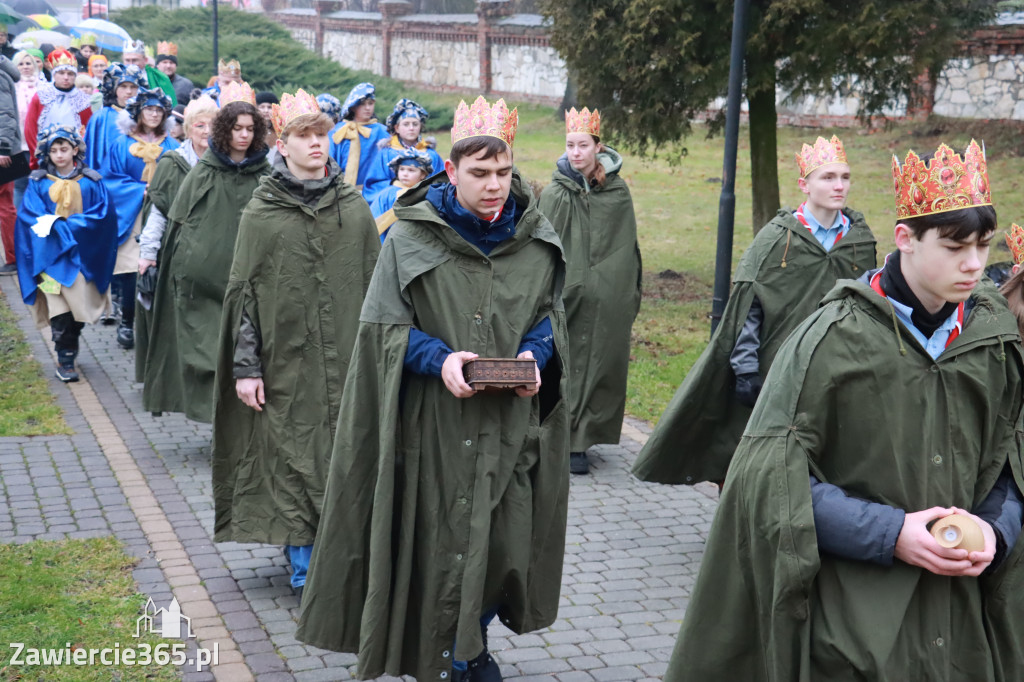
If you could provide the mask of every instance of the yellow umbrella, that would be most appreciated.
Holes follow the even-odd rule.
[[[42,29],[52,29],[61,25],[59,20],[55,17],[45,14],[32,14],[28,16],[36,22]]]

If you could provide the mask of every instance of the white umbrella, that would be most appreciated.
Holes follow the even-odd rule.
[[[71,44],[71,37],[53,30],[48,30],[39,29],[26,31],[18,35],[13,41],[13,46],[19,49],[26,47],[33,47],[37,48],[43,44],[49,43],[57,47],[68,48]]]
[[[73,36],[79,37],[85,34],[91,34],[96,36],[98,46],[111,51],[120,52],[126,42],[133,40],[126,30],[114,23],[106,20],[93,18],[85,20],[70,29]]]

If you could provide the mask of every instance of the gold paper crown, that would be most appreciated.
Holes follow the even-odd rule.
[[[157,54],[162,55],[177,56],[178,52],[178,47],[175,43],[167,41],[160,41],[157,45]]]
[[[488,104],[483,97],[479,96],[471,107],[466,105],[465,101],[461,101],[455,113],[454,124],[451,133],[452,144],[464,139],[477,136],[491,136],[502,140],[512,147],[514,140],[518,122],[517,109],[509,110],[503,99],[499,99],[493,106]]]
[[[256,103],[255,94],[250,85],[244,82],[235,82],[233,81],[221,89],[219,100],[220,107],[223,107],[232,102],[239,101],[248,103],[255,106]]]
[[[897,219],[909,218],[952,211],[974,206],[992,205],[991,196],[984,149],[973,139],[962,157],[945,144],[939,146],[933,158],[926,164],[913,151],[909,152],[902,167],[894,154],[892,168],[897,214]]]
[[[218,63],[218,73],[236,76],[241,76],[241,69],[239,61],[234,59],[227,61],[220,59]]]
[[[830,140],[826,140],[822,137],[818,137],[813,146],[804,143],[801,150],[795,157],[799,168],[800,178],[806,178],[811,172],[824,165],[834,163],[848,163],[843,144],[834,134]]]
[[[95,47],[97,47],[98,38],[95,34],[91,33],[84,33],[79,38],[81,46],[89,45]]]
[[[74,56],[69,52],[61,48],[57,48],[48,55],[46,61],[48,68],[52,71],[61,67],[68,68],[72,68],[77,71],[78,63]]]
[[[1006,242],[1011,252],[1015,264],[1021,264],[1024,260],[1024,228],[1021,228],[1018,224],[1014,223],[1006,235]]]
[[[273,104],[271,118],[276,134],[281,135],[282,131],[293,121],[301,116],[310,115],[316,115],[322,113],[320,108],[314,96],[300,88],[294,96],[287,93],[283,94],[279,104]]]
[[[600,115],[599,111],[595,109],[591,111],[584,107],[581,111],[577,111],[575,107],[565,112],[566,134],[577,133],[582,133],[591,135],[596,137],[600,137]]]

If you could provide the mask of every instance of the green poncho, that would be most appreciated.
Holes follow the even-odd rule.
[[[624,414],[630,347],[631,327],[641,305],[642,269],[632,201],[628,187],[619,174],[622,163],[621,155],[607,147],[598,156],[606,172],[606,183],[590,187],[576,181],[572,176],[582,179],[569,165],[564,155],[550,183],[543,191],[538,205],[558,234],[566,254],[567,269],[564,296],[570,344],[571,370],[571,424],[570,451],[580,452],[597,443],[618,443]]]
[[[211,423],[217,350],[222,309],[241,212],[250,199],[261,177],[269,168],[264,155],[248,158],[240,165],[228,164],[211,146],[183,183],[167,217],[169,222],[178,223],[175,247],[162,262],[160,276],[170,278],[167,289],[171,295],[172,315],[163,314],[164,300],[157,300],[151,335],[158,339],[173,334],[177,358],[166,363],[157,363],[150,359],[157,351],[150,351],[143,397],[145,409],[152,412],[183,411],[190,420]],[[164,369],[180,371],[180,383],[170,376],[162,380],[154,375]]]
[[[557,235],[536,207],[529,189],[513,174],[512,193],[522,212],[514,235],[485,256],[446,224],[425,198],[428,182],[402,195],[395,208],[398,219],[384,244],[364,306],[342,401],[324,510],[305,591],[297,638],[322,648],[358,653],[360,677],[409,674],[421,680],[442,680],[451,675],[453,659],[469,660],[483,649],[479,620],[485,608],[498,606],[500,620],[517,633],[548,626],[556,618],[564,550],[568,496],[568,423],[563,351],[567,344],[561,294],[565,267]],[[450,348],[475,352],[484,357],[515,357],[522,337],[546,316],[553,326],[555,350],[543,373],[540,394],[524,399],[510,392],[484,392],[462,400],[452,396],[439,378],[403,372],[410,326],[443,340]]]
[[[381,246],[374,221],[365,200],[335,172],[334,180],[312,206],[299,200],[275,177],[264,177],[242,215],[224,303],[218,361],[214,418],[213,475],[216,541],[256,542],[302,546],[312,544],[319,520],[344,380],[356,335],[360,309]],[[261,414],[248,407],[236,396],[233,360],[243,309],[259,331],[263,346],[260,355],[266,400]]]
[[[889,303],[865,284],[850,281],[839,283],[818,312],[800,326],[780,350],[733,461],[665,682],[832,680],[1006,682],[1024,679],[1023,541],[988,578],[942,577],[899,561],[889,567],[818,554],[808,475],[841,487],[847,494],[913,512],[937,506],[973,509],[987,496],[1008,461],[1018,488],[1024,488],[1021,445],[1022,355],[1015,318],[992,287],[979,287],[962,332],[935,361],[896,319]]]
[[[192,166],[176,149],[166,153],[159,159],[155,173],[147,189],[147,194],[143,209],[143,216],[149,216],[151,206],[157,207],[161,213],[167,216],[179,189]],[[146,310],[142,305],[136,305],[135,331],[135,351],[136,359],[135,370],[136,382],[146,382],[146,367],[148,359],[150,330],[156,309],[155,302],[152,310]],[[162,236],[158,262],[170,262],[169,254],[173,252],[177,237],[177,226],[169,220]],[[156,346],[160,357],[155,362],[165,362],[172,357],[176,360],[176,348],[173,335],[165,335]],[[178,374],[162,370],[156,373],[163,379]],[[169,271],[166,278],[161,278],[162,271],[158,269],[158,287],[160,281],[170,282]],[[167,306],[167,312],[173,315],[173,306]],[[164,328],[175,328],[173,324]]]
[[[876,266],[875,240],[861,213],[850,209],[842,210],[851,220],[851,229],[827,252],[807,229],[788,210],[783,210],[758,233],[738,264],[730,297],[715,334],[676,392],[632,469],[640,480],[673,484],[694,484],[703,480],[722,481],[751,411],[735,399],[733,373],[729,359],[756,295],[763,309],[759,356],[760,376],[765,378],[779,348],[792,331],[817,308],[818,304],[840,279],[856,279]]]

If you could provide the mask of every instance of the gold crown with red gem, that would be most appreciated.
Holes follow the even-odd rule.
[[[493,106],[488,104],[483,97],[479,96],[470,107],[462,100],[455,113],[454,124],[451,133],[452,144],[467,138],[478,136],[491,136],[502,140],[512,147],[518,123],[518,116],[517,109],[509,110],[503,99],[499,99]]]
[[[255,94],[250,85],[244,82],[232,82],[221,88],[219,100],[220,106],[223,107],[232,102],[239,101],[248,103],[255,106],[256,103]]]
[[[591,111],[584,107],[580,112],[574,107],[565,112],[566,134],[577,133],[582,133],[591,135],[600,138],[600,124],[601,122],[599,110],[595,109]]]
[[[839,163],[848,164],[843,143],[834,134],[829,141],[822,137],[818,137],[813,146],[807,144],[803,144],[801,151],[796,154],[796,160],[799,168],[800,178],[805,178],[813,171],[822,166],[833,163]]]
[[[896,201],[897,219],[910,218],[962,209],[974,206],[984,206],[992,203],[984,149],[973,139],[962,157],[945,144],[940,145],[932,158],[926,164],[914,151],[909,152],[902,167],[894,154],[892,167],[894,192]]]
[[[1018,224],[1014,223],[1005,237],[1008,246],[1012,255],[1014,263],[1020,265],[1024,260],[1024,228],[1021,228]]]
[[[282,131],[292,122],[301,116],[310,115],[317,115],[322,113],[314,96],[299,88],[294,96],[287,93],[283,94],[279,104],[273,104],[271,118],[276,134],[281,135]]]

